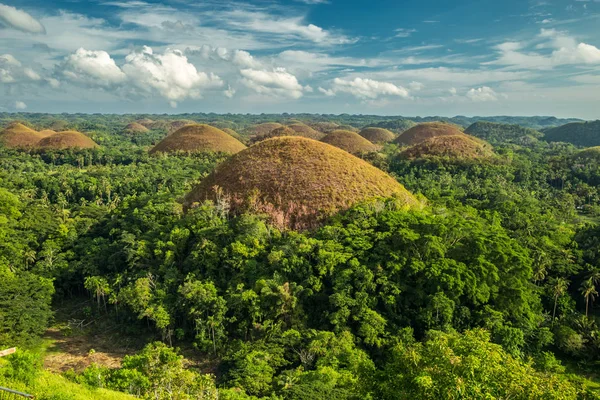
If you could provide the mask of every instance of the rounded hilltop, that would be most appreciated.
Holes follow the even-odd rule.
[[[439,122],[429,122],[427,123],[422,123],[407,130],[397,137],[394,141],[395,144],[406,146],[411,146],[419,143],[423,141],[435,137],[444,136],[465,135],[458,126],[451,124]]]
[[[594,146],[596,147],[592,147],[584,149],[574,154],[574,158],[584,159],[590,161],[600,161],[600,146]]]
[[[380,148],[355,132],[344,130],[335,130],[324,137],[321,141],[339,148],[353,154],[377,151]]]
[[[226,200],[234,213],[252,212],[266,214],[273,223],[281,228],[302,229],[316,227],[326,218],[357,203],[379,197],[395,197],[402,206],[411,207],[420,205],[416,198],[393,178],[364,161],[340,149],[324,143],[301,137],[279,137],[263,141],[235,155],[220,165],[185,197],[184,206],[189,208],[205,200]]]
[[[247,133],[254,136],[259,136],[267,134],[273,130],[284,126],[282,124],[275,122],[267,122],[265,123],[257,124],[247,128]]]
[[[202,124],[194,124],[192,125],[186,125],[165,138],[150,150],[150,154],[159,153],[165,153],[184,152],[188,153],[211,152],[236,153],[246,148],[245,145],[230,135],[218,129],[208,125]]]
[[[252,136],[250,139],[250,143],[257,143],[271,138],[287,136],[301,136],[295,131],[289,127],[283,125],[277,128],[276,128],[265,134]]]
[[[445,157],[457,159],[473,159],[489,157],[493,156],[493,152],[490,145],[483,141],[474,138],[464,134],[459,135],[443,136],[432,137],[428,138],[405,150],[400,153],[400,158],[411,159],[436,156],[439,157]]]
[[[36,146],[41,139],[47,136],[47,135],[36,131],[19,122],[11,122],[5,129],[0,132],[0,143],[9,148],[31,148]]]
[[[394,140],[396,136],[392,132],[388,130],[383,128],[372,127],[368,127],[363,129],[359,133],[359,135],[366,139],[375,144],[382,144],[390,142]]]
[[[238,133],[234,130],[230,128],[222,128],[222,132],[223,131],[241,142],[241,141],[245,139]]]
[[[55,149],[60,150],[73,148],[74,149],[89,149],[99,147],[92,139],[81,133],[76,131],[63,131],[45,137],[40,140],[36,147],[40,149],[49,150]]]
[[[325,135],[318,131],[305,124],[301,123],[295,123],[288,125],[288,129],[289,128],[296,132],[297,135],[308,138],[318,140],[322,139]]]
[[[145,133],[149,132],[149,129],[145,126],[137,122],[130,122],[125,128],[125,132],[131,134],[138,134]]]

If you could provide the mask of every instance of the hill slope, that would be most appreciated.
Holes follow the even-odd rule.
[[[287,126],[294,131],[300,136],[316,140],[321,140],[324,136],[324,134],[314,129],[309,126],[302,123],[294,123]]]
[[[62,131],[64,132],[59,132],[41,139],[38,143],[36,147],[42,149],[55,149],[59,150],[71,148],[85,149],[99,147],[92,139],[81,133],[76,131]]]
[[[461,159],[471,159],[489,157],[493,155],[490,145],[486,145],[481,141],[473,139],[466,135],[462,134],[460,135],[431,137],[401,152],[399,157],[410,159],[433,156]]]
[[[170,153],[177,152],[213,152],[236,153],[246,148],[246,146],[230,135],[216,128],[203,124],[195,124],[193,125],[186,125],[165,138],[150,150],[151,155],[158,152]]]
[[[237,154],[219,166],[186,196],[184,204],[188,208],[195,203],[208,199],[227,198],[234,213],[249,211],[267,214],[273,223],[282,228],[301,229],[315,227],[325,218],[358,202],[377,197],[397,197],[399,202],[409,207],[418,205],[418,201],[397,181],[382,171],[338,148],[316,141],[300,137],[283,137],[265,140]]]
[[[504,143],[512,143],[522,145],[529,144],[535,142],[543,136],[543,133],[530,128],[526,128],[518,125],[513,125],[483,121],[479,121],[469,126],[464,132],[468,134],[485,140],[493,144]]]
[[[461,135],[464,133],[456,126],[451,124],[436,122],[431,122],[429,123],[424,123],[414,126],[403,133],[394,140],[394,143],[401,145],[406,145],[411,146],[427,139],[439,136],[446,136]]]
[[[34,130],[18,122],[15,122],[8,125],[4,130],[0,132],[0,143],[9,148],[28,148],[35,147],[41,139],[47,136],[46,134],[37,132]]]
[[[549,142],[565,142],[580,146],[587,147],[600,146],[600,120],[589,122],[579,122],[571,123],[544,131],[545,135],[543,139]]]
[[[382,144],[390,142],[395,139],[395,135],[390,131],[383,128],[370,127],[362,129],[359,133],[359,135],[368,140],[372,143],[377,144]]]
[[[355,132],[345,130],[335,130],[323,138],[321,141],[342,149],[352,154],[375,151],[380,148]]]

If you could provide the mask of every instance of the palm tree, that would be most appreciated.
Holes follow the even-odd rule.
[[[592,303],[595,299],[595,296],[599,294],[596,290],[592,280],[588,279],[589,280],[584,281],[581,286],[580,289],[580,293],[584,296],[586,303],[586,317],[588,316],[589,302],[591,297]]]
[[[594,286],[598,285],[600,282],[600,270],[598,269],[595,269],[591,270],[587,278],[587,280],[591,282]]]
[[[557,302],[560,296],[562,296],[566,291],[569,285],[569,281],[564,278],[557,278],[554,282],[552,288],[554,296],[553,322],[554,321],[556,312]]]

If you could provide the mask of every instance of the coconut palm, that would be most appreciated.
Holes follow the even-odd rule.
[[[586,303],[586,318],[588,315],[590,298],[593,304],[593,302],[598,294],[598,293],[595,288],[595,286],[592,280],[588,279],[588,280],[584,281],[581,286],[580,289],[580,293],[584,296]]]
[[[558,278],[553,282],[552,289],[554,296],[553,321],[555,318],[557,304],[559,297],[563,295],[566,291],[567,290],[569,285],[569,281],[567,279],[563,278]]]

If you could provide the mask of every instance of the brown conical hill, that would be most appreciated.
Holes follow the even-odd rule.
[[[45,136],[49,136],[54,134],[57,133],[57,132],[51,129],[47,129],[39,131],[39,134],[43,135],[45,138]]]
[[[395,139],[395,135],[390,131],[383,128],[370,127],[362,129],[359,133],[361,136],[373,143],[378,144],[382,144],[390,142]]]
[[[159,152],[169,153],[178,152],[196,153],[199,152],[221,152],[234,154],[246,148],[246,146],[236,139],[224,132],[211,126],[203,124],[195,124],[185,126],[165,138],[149,151],[151,154]]]
[[[321,141],[328,144],[335,146],[353,154],[377,151],[380,148],[355,132],[344,130],[335,130],[324,137]]]
[[[336,130],[342,130],[349,131],[357,133],[360,132],[360,129],[350,125],[339,125]]]
[[[223,128],[222,131],[223,131],[241,142],[245,139],[241,136],[241,135],[234,130],[230,128]]]
[[[404,132],[394,140],[394,143],[405,146],[411,146],[430,138],[441,136],[447,136],[462,135],[464,134],[458,126],[452,124],[437,122],[431,122],[429,123],[423,123],[415,126],[409,129]]]
[[[131,134],[139,134],[149,132],[149,129],[145,126],[137,122],[133,122],[128,124],[125,128],[125,132]]]
[[[49,150],[54,149],[59,150],[72,148],[77,149],[83,149],[96,148],[98,146],[93,140],[81,133],[76,131],[64,131],[62,132],[58,132],[44,138],[39,141],[36,147],[45,150]]]
[[[147,128],[151,128],[152,125],[155,121],[151,119],[147,118],[143,118],[136,121],[138,123],[141,125],[146,127]]]
[[[250,139],[250,143],[254,144],[268,139],[276,137],[291,136],[302,136],[289,127],[285,126],[281,126],[276,128],[265,134],[252,136]]]
[[[176,120],[174,121],[170,121],[169,124],[168,131],[170,134],[177,131],[178,130],[183,127],[189,125],[194,125],[198,124],[194,121],[190,120]]]
[[[263,123],[252,126],[247,129],[247,132],[252,135],[260,136],[269,133],[275,129],[282,127],[283,125],[279,123],[273,122],[266,122],[268,123]]]
[[[307,125],[320,132],[322,132],[326,134],[338,129],[341,129],[339,124],[329,121],[315,121],[311,122],[307,122]]]
[[[461,135],[439,136],[428,138],[405,150],[400,153],[400,157],[408,159],[436,156],[441,157],[445,157],[457,159],[472,159],[490,157],[494,155],[490,145],[479,139],[478,140],[465,134],[459,134]]]
[[[38,132],[18,122],[13,122],[7,126],[4,130],[0,132],[0,143],[9,148],[28,148],[35,147],[41,139],[47,135]]]
[[[380,197],[395,197],[401,206],[414,207],[420,204],[404,187],[393,178],[366,162],[334,146],[302,137],[279,137],[263,141],[235,155],[220,165],[185,197],[184,206],[188,208],[205,200],[226,201],[234,213],[252,212],[266,214],[274,224],[282,228],[301,229],[316,227],[326,218],[357,203]]]
[[[316,140],[322,139],[325,135],[309,126],[302,123],[294,123],[287,126],[295,132],[299,136],[300,136]]]

